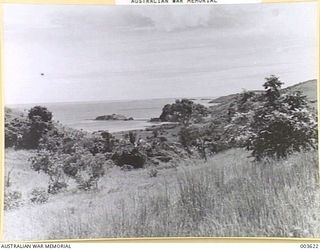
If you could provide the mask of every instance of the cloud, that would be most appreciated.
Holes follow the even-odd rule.
[[[46,5],[5,5],[5,64],[6,98],[9,102],[50,101],[65,100],[68,96],[62,97],[55,90],[58,86],[65,89],[71,99],[84,100],[88,97],[87,89],[93,88],[92,98],[100,99],[112,97],[112,99],[123,98],[122,91],[126,91],[130,94],[129,98],[140,98],[151,95],[179,95],[179,91],[184,87],[191,97],[197,89],[199,95],[217,91],[228,93],[236,92],[240,87],[256,88],[260,86],[260,80],[270,73],[274,73],[285,76],[283,80],[289,83],[294,83],[312,78],[315,74],[315,50],[316,3],[304,4],[272,4],[189,6],[98,6]],[[141,92],[139,96],[133,94],[139,86]],[[46,90],[47,95],[40,95],[41,90]],[[76,95],[71,89],[80,89]],[[45,72],[45,77],[40,77],[40,72]],[[167,93],[161,92],[166,85]],[[196,83],[207,88],[198,88]],[[225,84],[219,90],[219,84]]]
[[[184,29],[200,27],[204,27],[208,26],[212,15],[213,7],[203,6],[197,6],[192,8],[184,6],[179,7],[167,6],[165,7],[155,8],[155,7],[148,9],[137,11],[141,15],[150,19],[156,29],[166,31],[180,30]]]

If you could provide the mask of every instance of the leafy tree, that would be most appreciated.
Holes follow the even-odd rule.
[[[172,104],[169,104],[165,105],[159,118],[162,121],[178,122],[185,126],[189,125],[191,121],[193,121],[197,122],[201,118],[208,115],[208,109],[204,106],[200,104],[196,104],[192,101],[188,99],[183,99],[179,100],[176,100],[176,102]]]
[[[233,115],[229,122],[231,123],[224,127],[228,142],[234,146],[246,147],[257,161],[267,157],[284,158],[288,155],[294,152],[312,148],[317,144],[317,123],[314,114],[310,111],[306,97],[302,95],[300,91],[286,93],[280,89],[283,84],[278,77],[273,75],[266,78],[266,82],[263,85],[266,91],[252,95],[243,95],[233,107]]]
[[[49,110],[45,107],[39,106],[35,106],[29,110],[28,117],[31,121],[34,121],[39,120],[43,122],[51,122],[52,118],[52,112],[48,111]]]
[[[39,145],[40,140],[49,130],[53,128],[52,119],[52,113],[45,107],[39,106],[35,106],[29,110],[28,116],[29,120],[29,126],[27,130],[25,132],[22,139],[22,146],[23,148],[32,149],[36,149]]]
[[[281,93],[280,92],[281,87],[284,83],[279,80],[279,77],[277,77],[273,75],[272,75],[269,77],[265,78],[266,81],[263,85],[266,91],[264,95],[266,98],[268,102],[268,105],[272,105],[273,106],[279,104],[278,101],[280,97]]]
[[[280,88],[283,84],[277,77],[273,76],[266,78],[267,82],[263,86],[267,89],[263,95],[265,100],[258,108],[254,110],[249,129],[248,130],[248,138],[246,142],[247,149],[252,151],[252,156],[254,156],[256,160],[260,160],[265,157],[270,156],[268,157],[284,158],[291,153],[314,147],[316,143],[317,133],[317,123],[315,118],[308,108],[306,97],[299,92],[285,94],[281,94]]]

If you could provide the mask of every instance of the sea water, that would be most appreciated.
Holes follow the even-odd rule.
[[[143,129],[154,124],[149,122],[150,118],[159,117],[162,111],[163,106],[175,102],[175,98],[165,98],[163,99],[135,100],[117,101],[82,102],[51,103],[39,104],[30,104],[6,105],[10,108],[18,109],[18,110],[26,112],[32,107],[36,105],[46,106],[53,114],[53,119],[60,122],[62,124],[75,129],[82,129],[89,132],[103,130],[107,130],[112,133],[113,132],[125,131],[139,129]],[[126,116],[127,118],[131,117],[135,120],[125,121],[108,121],[94,120],[98,116],[111,114],[118,114]],[[205,104],[209,103],[209,99],[202,100],[200,98],[193,101],[204,103]]]

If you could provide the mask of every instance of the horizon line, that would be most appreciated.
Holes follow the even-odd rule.
[[[89,103],[110,102],[115,102],[136,101],[148,100],[167,99],[181,99],[185,98],[187,99],[191,99],[198,98],[196,99],[203,98],[217,98],[230,95],[241,93],[241,92],[238,92],[234,93],[228,93],[223,95],[213,96],[197,96],[181,97],[183,96],[177,97],[157,97],[151,98],[123,99],[100,100],[93,100],[85,101],[87,100],[71,101],[63,101],[43,102],[37,102],[17,103],[4,103],[4,107],[12,105],[29,105],[33,104],[37,105],[46,104],[68,104],[75,103],[73,104],[80,103]],[[314,80],[318,82],[317,78],[307,80],[303,81],[285,87],[284,89],[304,83],[311,81],[315,81]],[[251,91],[260,91],[256,89],[254,90],[248,90],[242,87],[242,91],[244,90]]]

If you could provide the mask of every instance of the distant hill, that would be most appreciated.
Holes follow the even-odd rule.
[[[317,101],[317,79],[312,79],[314,80],[310,80],[293,85],[286,88],[282,89],[283,92],[289,92],[300,91],[306,96],[310,103],[316,103]],[[230,103],[236,100],[236,98],[241,94],[239,93],[235,94],[232,94],[224,96],[219,97],[212,100],[208,103],[217,103],[221,104],[223,103],[225,104]],[[263,91],[259,90],[250,90],[256,93],[260,93]]]
[[[282,89],[282,92],[288,92],[301,91],[303,95],[305,95],[309,101],[309,105],[314,112],[317,110],[317,81],[315,78],[314,80],[310,80],[293,85],[286,88]],[[222,96],[212,100],[208,103],[215,104],[217,104],[210,107],[212,115],[215,119],[222,121],[226,121],[226,115],[231,104],[233,103],[240,97],[241,93],[236,93],[238,94],[233,94],[225,96]],[[253,92],[257,93],[261,93],[263,91],[259,90],[253,90]]]
[[[292,86],[290,86],[284,89],[286,91],[293,91],[291,92],[297,91],[301,91],[307,98],[311,104],[312,106],[316,107],[317,99],[317,80],[315,79],[307,81],[303,82],[302,82]]]

